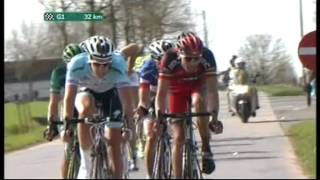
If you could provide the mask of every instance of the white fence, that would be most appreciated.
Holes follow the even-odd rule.
[[[5,101],[12,101],[16,98],[13,97],[18,94],[19,98],[20,101],[23,97],[27,97],[29,92],[29,87],[27,82],[21,82],[19,83],[6,83],[4,84],[5,88]],[[49,93],[50,81],[48,80],[44,81],[37,81],[33,82],[33,91],[37,91],[38,93],[38,98],[42,99],[43,98],[49,98]]]

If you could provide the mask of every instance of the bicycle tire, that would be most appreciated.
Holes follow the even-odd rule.
[[[164,143],[162,138],[160,137],[157,143],[157,147],[154,161],[153,171],[152,175],[152,179],[160,179],[165,178],[161,175],[163,174],[164,166]]]
[[[93,147],[91,156],[92,166],[90,174],[90,178],[93,179],[106,179],[112,177],[109,173],[107,153],[107,149],[106,146],[103,141],[100,141],[97,145],[97,147]]]
[[[164,155],[165,161],[164,166],[165,164],[165,168],[164,168],[166,173],[165,174],[165,179],[171,179],[172,175],[172,169],[171,156],[172,158],[171,149],[169,136],[166,136],[165,143],[165,151]]]
[[[78,171],[79,173],[80,161],[80,157],[79,144],[77,143],[73,148],[71,156],[68,167],[67,179],[77,179]]]

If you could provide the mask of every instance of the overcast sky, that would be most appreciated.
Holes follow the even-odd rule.
[[[246,37],[255,34],[268,34],[272,35],[273,39],[282,38],[289,53],[291,55],[297,74],[301,76],[301,64],[298,58],[297,51],[298,45],[301,38],[300,33],[299,0],[192,0],[192,9],[195,14],[199,14],[197,20],[198,24],[197,29],[198,34],[203,38],[203,22],[200,14],[202,10],[206,10],[206,19],[208,34],[209,46],[214,52],[218,67],[218,71],[225,70],[228,66],[229,60],[232,54],[237,54],[240,47],[244,44]],[[32,22],[38,24],[44,23],[43,18],[44,9],[38,0],[5,0],[5,38],[11,37],[11,32],[14,28],[19,31],[21,24],[23,20],[28,23]],[[316,5],[313,0],[302,0],[303,4],[303,21],[304,35],[316,29],[315,17]]]

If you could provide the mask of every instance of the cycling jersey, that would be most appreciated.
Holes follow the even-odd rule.
[[[89,62],[90,56],[86,51],[73,57],[67,67],[66,84],[71,84],[76,85],[81,88],[85,87],[99,93],[104,92],[111,89],[117,85],[123,83],[129,83],[127,72],[127,65],[125,60],[123,56],[120,52],[114,52],[112,55],[112,64],[111,68],[108,72],[103,79],[99,79],[94,75]]]
[[[151,58],[150,55],[146,55],[144,56],[140,56],[136,58],[135,63],[133,68],[136,72],[140,72],[142,67],[143,66],[145,61],[149,60]]]
[[[216,71],[216,65],[214,56],[212,52],[208,48],[204,48],[200,62],[197,68],[195,73],[189,73],[185,71],[181,64],[181,59],[178,54],[178,49],[173,49],[167,52],[161,61],[160,68],[160,72],[159,79],[165,79],[169,80],[169,93],[170,91],[169,100],[170,104],[169,105],[169,109],[170,113],[182,113],[187,111],[187,105],[188,99],[193,93],[198,92],[203,85],[207,75],[214,75]]]
[[[149,88],[150,85],[150,91],[156,92],[157,83],[158,79],[158,69],[156,63],[157,62],[150,57],[147,59],[141,68],[140,73],[140,87],[143,88]]]
[[[65,84],[66,70],[67,70],[66,65],[65,63],[61,63],[53,70],[51,74],[50,85],[50,92],[53,93],[60,94],[61,90],[64,89]]]

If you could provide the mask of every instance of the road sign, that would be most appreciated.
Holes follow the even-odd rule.
[[[303,66],[311,70],[316,70],[316,31],[312,31],[304,36],[300,42],[299,44],[298,51],[299,58]]]

